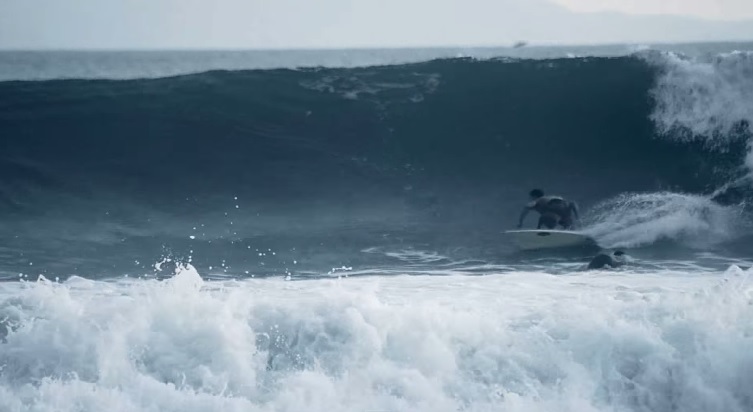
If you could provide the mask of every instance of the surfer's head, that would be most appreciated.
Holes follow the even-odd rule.
[[[627,255],[621,250],[617,250],[613,252],[613,260],[616,265],[621,265],[627,262]]]
[[[529,194],[530,198],[536,200],[534,199],[538,199],[544,196],[544,192],[540,189],[534,189],[529,192]]]

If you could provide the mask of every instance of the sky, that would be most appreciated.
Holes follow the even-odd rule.
[[[631,14],[649,14],[680,15],[693,16],[707,19],[724,20],[740,20],[753,18],[753,1],[749,0],[555,0],[556,3],[560,4],[573,11],[584,12],[613,11]]]
[[[504,46],[521,40],[537,44],[585,44],[753,40],[753,0],[67,0],[0,0],[0,49],[249,49],[461,46]]]

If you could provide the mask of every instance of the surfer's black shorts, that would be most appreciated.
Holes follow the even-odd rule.
[[[555,229],[557,225],[560,217],[555,214],[549,213],[545,213],[540,216],[538,223],[538,229],[544,228],[549,229]]]
[[[548,229],[555,229],[558,224],[562,226],[564,229],[568,229],[572,228],[573,224],[573,220],[571,216],[567,216],[563,217],[553,213],[545,213],[540,216],[537,229],[545,228]]]

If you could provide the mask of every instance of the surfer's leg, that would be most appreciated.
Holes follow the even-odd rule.
[[[573,221],[572,216],[567,216],[560,218],[559,223],[565,230],[571,230],[573,227]]]
[[[547,229],[552,229],[556,228],[558,219],[556,215],[552,214],[542,214],[539,219],[537,229],[541,229],[543,227]]]

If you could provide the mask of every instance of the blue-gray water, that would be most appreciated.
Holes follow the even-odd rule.
[[[753,108],[753,56],[751,44],[488,49],[220,52],[0,52],[0,278],[0,401],[0,411],[250,411],[481,411],[505,409],[515,411],[746,411],[752,408],[751,304],[750,143]],[[580,203],[586,231],[606,249],[626,249],[630,263],[617,271],[583,271],[594,251],[519,253],[501,233],[514,226],[528,191],[537,186]]]

